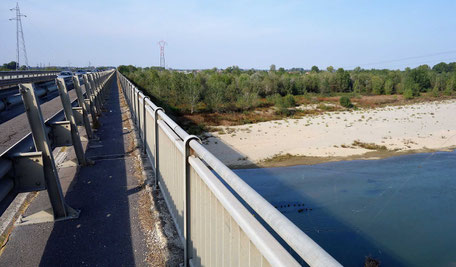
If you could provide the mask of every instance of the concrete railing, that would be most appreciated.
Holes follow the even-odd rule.
[[[108,89],[107,83],[115,75],[114,71],[107,71],[85,75],[82,84],[77,76],[73,76],[73,82],[77,97],[73,102],[70,99],[64,78],[55,79],[58,88],[62,106],[51,118],[44,120],[34,83],[19,84],[20,91],[31,132],[0,154],[0,206],[6,209],[17,193],[47,190],[53,211],[54,219],[59,220],[77,217],[78,213],[65,204],[52,152],[53,148],[65,146],[73,146],[77,156],[78,164],[83,165],[87,164],[83,150],[77,126],[84,126],[89,138],[94,138],[88,116],[91,115],[92,121],[96,122],[98,116],[101,112],[101,103],[105,97]]]
[[[155,170],[155,184],[162,192],[184,246],[185,266],[299,266],[303,259],[309,266],[342,266],[288,219],[219,160],[201,145],[197,137],[187,134],[183,129],[167,116],[162,108],[158,107],[124,76],[118,72],[118,77],[142,141],[143,149]],[[216,175],[223,179],[239,197],[263,219],[267,225],[279,235],[288,246],[283,246],[260,222],[221,181]],[[292,248],[301,258],[295,259],[288,250]]]

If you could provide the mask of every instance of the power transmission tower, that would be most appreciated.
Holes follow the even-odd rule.
[[[16,11],[16,17],[14,18],[9,19],[10,21],[15,20],[16,20],[16,33],[17,45],[16,50],[17,54],[16,69],[17,71],[20,67],[20,41],[20,37],[22,41],[22,48],[24,56],[25,61],[25,65],[28,69],[28,61],[25,43],[23,30],[22,25],[21,17],[27,17],[27,16],[21,13],[19,7],[19,6],[18,2],[15,8],[11,8],[10,11]]]
[[[167,42],[163,40],[159,41],[158,43],[160,47],[160,67],[165,68],[166,68],[165,59],[164,49],[167,44]]]

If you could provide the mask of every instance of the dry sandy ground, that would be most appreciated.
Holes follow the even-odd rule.
[[[309,116],[298,119],[290,119],[237,126],[221,127],[225,132],[212,132],[206,143],[206,147],[227,165],[240,167],[254,164],[266,166],[265,161],[275,156],[289,154],[301,158],[300,162],[289,160],[281,165],[305,164],[306,157],[314,158],[320,158],[324,161],[336,159],[359,158],[376,158],[420,151],[447,150],[456,146],[456,100],[448,100],[401,106],[396,106],[373,109],[336,112],[329,112],[322,115]],[[356,140],[366,143],[373,143],[380,146],[385,146],[389,151],[375,151],[352,145]]]

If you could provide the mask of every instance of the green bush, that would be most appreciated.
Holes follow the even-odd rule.
[[[438,87],[436,85],[431,92],[432,94],[432,96],[437,97],[440,95],[440,92]]]
[[[448,87],[444,90],[444,94],[448,96],[451,96],[453,92],[451,88],[449,87]]]
[[[272,103],[279,109],[285,109],[290,108],[296,106],[296,102],[292,94],[291,96],[290,94],[283,97],[282,96],[278,94],[273,94],[275,95],[269,96],[268,95],[267,100]]]
[[[296,102],[293,96],[294,95],[287,94],[289,95],[286,95],[283,99],[285,106],[286,107],[292,107],[296,106]]]
[[[353,105],[350,100],[350,98],[346,96],[341,96],[339,102],[340,100],[340,105],[346,108],[352,108],[353,106]]]
[[[295,110],[291,110],[286,108],[279,108],[275,113],[278,115],[289,116],[293,116],[291,115],[295,114]]]
[[[403,95],[405,99],[412,99],[414,97],[414,93],[412,88],[408,87],[410,88],[406,88],[404,91]]]

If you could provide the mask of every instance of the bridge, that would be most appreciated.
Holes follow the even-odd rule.
[[[119,71],[112,70],[103,72],[71,77],[74,90],[69,91],[68,81],[59,78],[55,80],[59,97],[42,104],[38,99],[36,84],[20,81],[19,90],[25,112],[0,125],[0,208],[2,212],[0,223],[2,248],[0,258],[1,265],[15,266],[82,265],[139,266],[154,265],[154,254],[160,251],[149,251],[145,230],[158,231],[152,221],[147,219],[150,191],[154,201],[166,203],[164,209],[158,208],[158,217],[169,215],[177,236],[177,262],[187,266],[341,266],[338,262],[203,146],[198,137],[190,135],[169,117],[162,108],[156,105]]]

